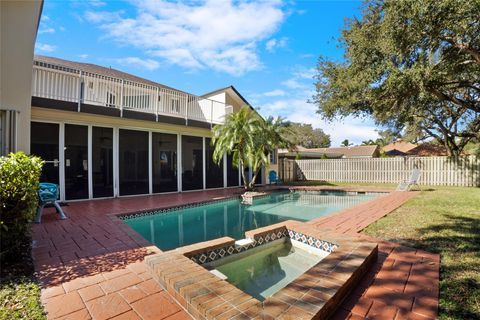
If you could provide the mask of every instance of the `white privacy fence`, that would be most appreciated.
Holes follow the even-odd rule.
[[[473,186],[480,186],[480,159],[474,156],[456,158],[448,157],[406,157],[384,158],[328,159],[302,160],[283,160],[279,170],[284,181],[311,180],[336,182],[381,183],[397,183],[410,177],[413,168],[419,168],[422,172],[419,184],[430,185]]]
[[[215,124],[223,122],[231,107],[223,103],[182,92],[158,86],[92,73],[57,65],[35,61],[33,68],[32,87],[32,96],[65,101],[81,103],[123,110],[131,110],[159,115],[164,115],[207,122]]]

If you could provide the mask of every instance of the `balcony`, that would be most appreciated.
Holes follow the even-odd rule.
[[[148,116],[155,121],[161,121],[166,117],[175,119],[177,123],[181,123],[187,125],[191,122],[200,122],[211,125],[223,123],[226,115],[232,112],[232,106],[216,101],[160,86],[113,77],[40,61],[34,61],[32,87],[32,97],[48,99],[67,102],[71,105],[78,105],[77,111],[81,112],[85,106],[111,110],[115,110],[120,117],[131,111],[138,112]]]

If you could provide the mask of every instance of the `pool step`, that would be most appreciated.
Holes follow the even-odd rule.
[[[238,247],[244,247],[250,245],[254,243],[254,239],[248,238],[244,238],[246,239],[243,239],[235,241],[235,246]]]
[[[211,273],[216,276],[222,280],[227,280],[228,278],[228,277],[216,269],[212,269],[214,270],[210,270]]]

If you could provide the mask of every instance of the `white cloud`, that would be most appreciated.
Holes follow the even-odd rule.
[[[286,94],[284,90],[277,89],[263,93],[264,96],[270,97],[285,96],[285,94]]]
[[[89,56],[89,54],[87,54],[83,53],[85,54],[81,54],[78,56],[82,59],[87,59]]]
[[[111,12],[107,11],[87,11],[85,14],[85,19],[90,22],[93,23],[105,23],[110,22],[121,19],[121,15],[123,14],[123,11],[115,11]]]
[[[159,68],[160,64],[156,61],[151,59],[143,59],[136,57],[125,57],[127,58],[122,58],[116,59],[116,62],[122,65],[128,65],[145,69],[151,71]]]
[[[281,116],[290,121],[310,124],[315,128],[321,128],[325,132],[331,136],[332,146],[339,146],[344,139],[348,139],[355,144],[361,144],[362,140],[377,139],[378,135],[376,128],[371,120],[364,120],[352,117],[348,117],[342,120],[338,120],[330,122],[324,120],[316,113],[317,107],[314,105],[306,102],[306,99],[298,98],[289,98],[271,102],[260,106],[259,109],[261,114],[265,116]]]
[[[154,1],[145,1],[133,2],[137,10],[135,17],[124,18],[116,12],[87,12],[86,17],[90,22],[97,23],[105,31],[107,36],[122,44],[139,48],[153,56],[160,57],[170,63],[182,66],[186,68],[205,69],[212,69],[235,75],[239,75],[262,67],[257,51],[258,43],[272,36],[284,19],[285,14],[282,10],[282,3],[278,0],[248,1],[228,1],[210,0],[186,2]]]
[[[51,27],[45,27],[47,28],[43,28],[38,31],[39,34],[50,33],[55,33],[55,29]]]
[[[315,74],[315,68],[306,68],[302,66],[296,66],[294,69],[290,78],[280,83],[284,86],[290,89],[294,89],[298,91],[300,88],[304,91],[310,91],[313,86],[313,78]]]
[[[295,78],[291,78],[291,79],[286,80],[281,83],[284,86],[291,89],[297,89],[304,88],[305,86],[305,85],[301,83]]]
[[[282,37],[281,39],[271,39],[268,41],[266,43],[265,47],[267,51],[272,52],[279,48],[283,48],[286,47],[288,40],[286,37]]]
[[[56,46],[43,43],[36,43],[35,48],[37,50],[41,52],[45,52],[47,53],[55,51],[57,47]]]
[[[90,5],[94,7],[98,7],[105,6],[106,4],[105,2],[98,0],[89,0],[88,3]]]

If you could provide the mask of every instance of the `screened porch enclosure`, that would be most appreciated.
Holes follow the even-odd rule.
[[[31,153],[45,160],[41,181],[55,183],[60,185],[61,200],[75,200],[151,194],[232,187],[238,187],[240,182],[240,171],[232,165],[232,156],[225,155],[219,164],[213,161],[213,148],[210,137],[196,136],[119,127],[100,126],[84,123],[74,123],[31,121]]]

